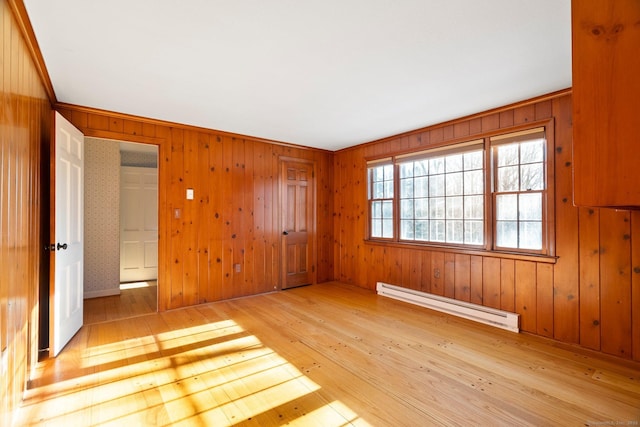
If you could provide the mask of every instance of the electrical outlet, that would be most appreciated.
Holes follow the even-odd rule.
[[[241,271],[241,264],[237,263],[238,264],[234,264],[234,268],[236,273],[240,273]]]
[[[437,267],[435,270],[434,268],[434,278],[440,278],[440,271]]]

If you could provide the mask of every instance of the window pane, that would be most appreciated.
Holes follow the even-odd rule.
[[[518,223],[515,221],[497,221],[496,243],[498,247],[518,248],[518,234],[517,236],[518,228],[517,229]]]
[[[383,220],[382,221],[382,237],[387,238],[393,238],[393,223],[391,219],[385,219]]]
[[[538,250],[542,249],[542,222],[520,222],[520,248],[527,249],[534,249]]]
[[[444,165],[444,159],[443,157],[439,157],[437,158],[433,158],[429,159],[429,173],[433,175],[436,174],[440,174],[444,173],[445,170]]]
[[[469,244],[480,245],[484,243],[484,229],[482,221],[464,221],[464,243]]]
[[[393,198],[393,181],[385,181],[384,184],[384,198]]]
[[[446,175],[445,179],[446,183],[446,195],[449,196],[462,195],[463,185],[463,173],[451,173]]]
[[[442,196],[445,194],[444,181],[444,175],[431,175],[429,179],[429,196],[434,197]]]
[[[483,169],[483,150],[479,150],[473,152],[464,154],[464,170]]]
[[[414,239],[414,222],[411,220],[402,220],[400,226],[401,224],[401,239]]]
[[[521,143],[520,150],[521,150],[520,157],[521,155],[520,162],[525,163],[544,162],[544,140],[542,139],[535,140]]]
[[[383,181],[384,179],[384,168],[382,167],[376,167],[374,168],[373,169],[374,173],[373,174],[374,178],[372,179],[375,181]]]
[[[426,160],[416,161],[414,164],[414,176],[422,176],[427,175],[428,171],[428,160],[424,159]]]
[[[382,224],[381,220],[372,220],[371,224],[372,226],[372,237],[382,237]]]
[[[542,193],[527,193],[519,195],[519,220],[533,220],[542,221]]]
[[[463,221],[446,221],[446,241],[450,243],[463,243]]]
[[[483,170],[472,171],[464,172],[464,195],[479,194],[483,194],[484,187]]]
[[[414,193],[413,192],[413,179],[404,179],[400,181],[400,186],[401,198],[412,198]]]
[[[463,219],[463,197],[450,197],[446,199],[446,219]]]
[[[405,163],[400,165],[400,177],[403,178],[409,177],[413,177],[413,163]]]
[[[384,168],[384,179],[387,180],[393,180],[393,165],[386,165],[382,167]]]
[[[429,239],[429,221],[423,220],[417,220],[419,221],[415,221],[415,239],[418,240],[425,240],[425,241]]]
[[[482,220],[484,216],[484,196],[465,196],[464,199],[464,219],[471,219]]]
[[[445,198],[431,198],[429,203],[430,211],[430,219],[445,219]]]
[[[382,203],[380,202],[372,202],[372,212],[371,214],[372,218],[381,218],[382,216]]]
[[[430,241],[436,241],[445,242],[445,220],[439,220],[433,221],[433,219],[430,223]]]
[[[422,199],[415,199],[414,203],[415,209],[414,214],[416,219],[428,219],[429,215],[429,211],[428,208],[429,206],[428,199],[424,198]]]
[[[531,190],[542,190],[544,187],[544,171],[542,163],[536,163],[532,164],[522,165],[520,169],[521,179],[521,183],[520,190],[524,191]]]
[[[509,166],[509,167],[498,168],[498,174],[497,191],[501,192],[510,191],[519,191],[519,170],[518,166]]]
[[[382,204],[382,217],[385,218],[393,218],[393,208],[392,201],[383,201]]]
[[[414,183],[414,191],[415,197],[427,197],[429,194],[428,181],[428,177],[424,176],[422,177],[415,178]]]
[[[498,195],[496,198],[496,216],[497,220],[517,220],[518,218],[517,195]]]
[[[402,200],[401,201],[401,210],[400,215],[401,219],[413,219],[414,217],[413,203],[413,199],[404,199]]]
[[[379,199],[384,198],[384,187],[382,182],[375,182],[373,186],[373,198],[375,199]]]
[[[518,144],[507,144],[498,146],[497,151],[498,165],[499,167],[511,165],[517,165],[519,162]]]
[[[457,172],[462,170],[463,162],[462,154],[458,154],[454,155],[450,155],[445,157],[446,171],[448,173],[453,172]]]

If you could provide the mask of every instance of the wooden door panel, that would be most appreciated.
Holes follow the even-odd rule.
[[[282,165],[282,172],[281,177],[284,187],[282,204],[283,244],[283,289],[313,283],[313,269],[310,262],[313,258],[311,252],[312,247],[314,210],[313,193],[313,164],[304,162],[284,161]]]

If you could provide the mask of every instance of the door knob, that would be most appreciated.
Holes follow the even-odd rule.
[[[282,234],[286,236],[287,234],[288,236],[289,232],[285,230],[285,232],[284,230]]]
[[[62,244],[58,243],[57,242],[57,247],[56,245],[57,250],[62,250],[60,249],[66,250],[68,246],[67,243]]]

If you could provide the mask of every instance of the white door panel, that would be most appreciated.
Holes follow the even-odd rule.
[[[56,111],[55,116],[55,134],[54,145],[55,161],[52,170],[52,178],[55,183],[55,196],[52,201],[52,209],[55,220],[53,232],[52,263],[53,279],[52,302],[53,308],[51,312],[53,320],[50,348],[53,356],[57,355],[80,328],[83,323],[83,206],[84,135]]]
[[[158,256],[158,214],[157,210],[158,202],[158,180],[157,169],[153,168],[129,167],[121,167],[121,212],[120,216],[121,232],[121,251],[120,274],[121,282],[152,280],[157,279]]]

